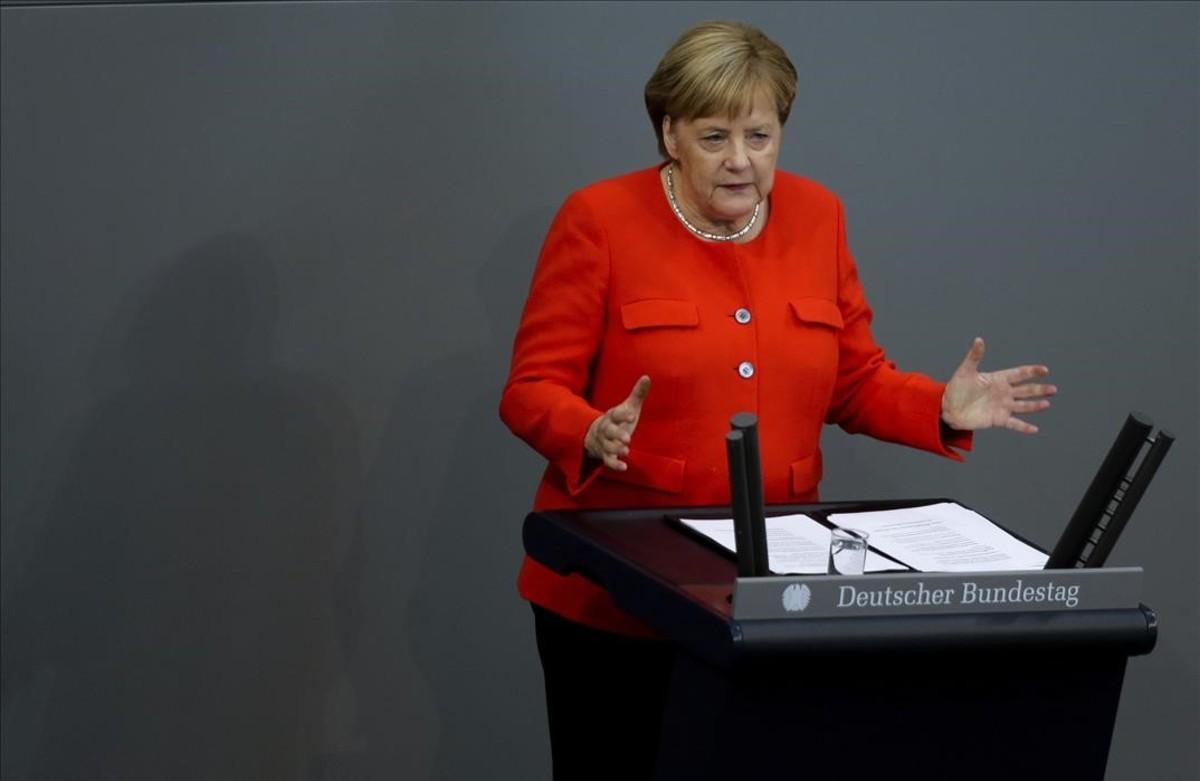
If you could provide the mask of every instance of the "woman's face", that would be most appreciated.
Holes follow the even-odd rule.
[[[715,225],[729,227],[743,224],[759,202],[765,200],[771,189],[778,155],[781,128],[774,103],[760,91],[748,113],[732,119],[720,116],[673,120],[669,116],[663,119],[663,140],[669,155],[675,160],[679,173],[674,179],[675,193],[686,216],[701,218]]]

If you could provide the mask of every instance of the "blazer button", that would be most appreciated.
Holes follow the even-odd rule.
[[[734,314],[736,322],[740,324],[748,324],[751,320],[751,314],[749,310],[745,308],[738,308]]]
[[[737,371],[741,377],[747,379],[754,377],[755,369],[752,363],[748,361],[744,361],[738,365]]]

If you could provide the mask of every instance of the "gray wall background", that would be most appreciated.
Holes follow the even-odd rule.
[[[788,49],[803,77],[780,165],[827,183],[846,200],[851,240],[876,311],[876,334],[901,365],[946,378],[976,333],[989,339],[987,366],[1048,362],[1062,393],[1036,438],[985,432],[965,466],[829,430],[825,498],[952,495],[1045,545],[1052,544],[1128,410],[1143,409],[1179,437],[1112,562],[1146,566],[1145,598],[1162,620],[1158,650],[1130,663],[1108,778],[1194,779],[1198,777],[1198,389],[1197,6],[1193,4],[417,4],[316,2],[140,5],[5,5],[2,12],[3,779],[376,779],[548,778],[548,752],[530,615],[512,585],[521,553],[518,530],[542,465],[495,417],[512,335],[541,238],[556,207],[572,188],[656,161],[640,90],[664,49],[692,21],[736,17],[761,26]]]

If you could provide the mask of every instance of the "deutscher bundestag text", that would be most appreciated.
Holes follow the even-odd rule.
[[[928,605],[1017,604],[1058,603],[1070,609],[1079,603],[1079,585],[1064,586],[1049,582],[1042,585],[1026,585],[1018,578],[1012,586],[981,586],[971,580],[961,583],[961,594],[957,587],[927,588],[923,582],[918,582],[916,587],[901,589],[889,586],[882,589],[866,589],[851,585],[839,586],[837,607],[894,607]]]

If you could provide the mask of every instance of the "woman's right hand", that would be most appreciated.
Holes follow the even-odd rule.
[[[585,440],[584,447],[588,455],[603,462],[605,466],[616,471],[625,471],[629,466],[620,459],[628,455],[633,433],[638,423],[643,403],[648,393],[651,382],[649,376],[643,375],[636,382],[630,394],[624,401],[608,410],[593,421],[588,430]]]

